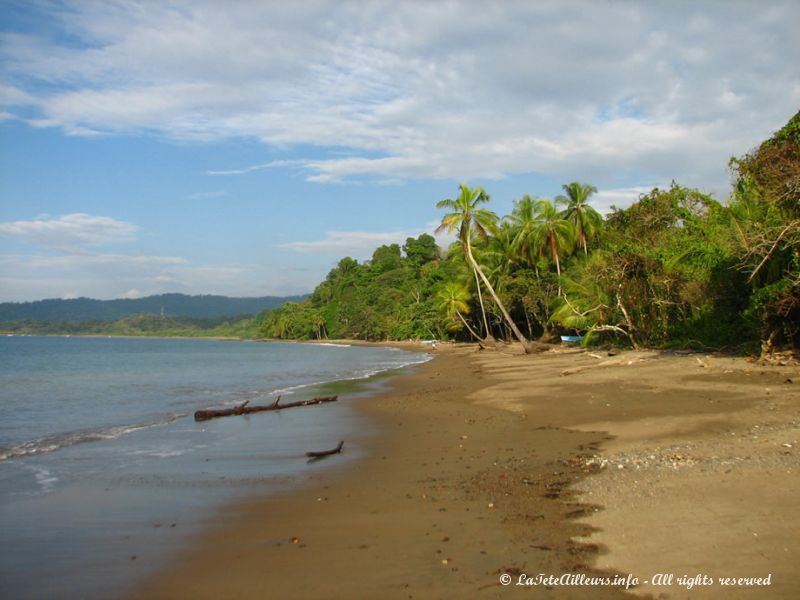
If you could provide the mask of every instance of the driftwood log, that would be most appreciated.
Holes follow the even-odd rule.
[[[320,458],[331,455],[340,453],[343,447],[344,441],[340,441],[337,447],[333,449],[324,451],[316,451],[306,452],[306,456],[310,458]]]
[[[223,409],[205,409],[199,410],[194,413],[194,417],[195,421],[203,421],[219,417],[248,414],[266,411],[273,411],[296,407],[307,406],[336,401],[339,396],[328,396],[326,397],[319,397],[307,400],[281,404],[279,396],[272,405],[254,406],[248,406],[249,400],[235,407]]]

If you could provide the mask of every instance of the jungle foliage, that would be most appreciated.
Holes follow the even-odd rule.
[[[603,340],[635,346],[721,348],[769,351],[778,346],[797,347],[800,340],[800,112],[776,134],[747,155],[730,161],[735,186],[725,205],[699,191],[674,183],[667,189],[653,189],[628,208],[615,209],[604,218],[589,204],[597,188],[577,181],[563,186],[565,194],[552,199],[525,196],[516,201],[511,214],[500,218],[486,207],[490,197],[484,189],[459,186],[459,196],[436,203],[445,212],[440,228],[455,232],[458,240],[444,252],[429,234],[407,239],[402,248],[396,244],[381,246],[366,263],[344,257],[306,301],[289,303],[260,315],[260,332],[265,337],[289,339],[348,338],[375,340],[421,338],[494,340],[516,338],[526,346],[533,339],[552,339],[561,334],[582,334],[585,344]]]

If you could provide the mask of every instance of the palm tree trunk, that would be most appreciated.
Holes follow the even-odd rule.
[[[557,269],[557,274],[560,281],[560,261],[559,259],[557,243],[554,235],[550,234],[550,238],[551,254],[556,265]],[[560,296],[560,290],[559,293]]]
[[[476,271],[474,271],[478,296],[485,330],[485,341],[492,341],[493,337],[491,334],[488,324],[484,303],[482,297],[480,282],[478,275]]]
[[[482,340],[479,334],[475,332],[472,328],[468,323],[460,312],[460,311],[456,310],[456,314],[473,337],[478,340],[479,344],[483,347],[480,343]]]
[[[488,279],[485,275],[472,254],[471,245],[469,238],[466,239],[467,255],[472,267],[484,283],[514,334],[525,350],[527,354],[530,350],[530,343],[525,337],[513,321],[495,291]]]
[[[523,311],[526,321],[528,332],[529,337],[533,337],[532,329],[530,320],[527,309],[525,307],[523,303]]]
[[[555,262],[557,268],[558,290],[558,295],[561,296],[561,284],[560,277],[561,273],[560,268],[560,262],[558,254],[558,248],[556,240],[555,235],[551,232],[549,236],[550,245],[551,249],[551,254]]]

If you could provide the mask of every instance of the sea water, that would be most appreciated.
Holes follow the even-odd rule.
[[[0,338],[0,598],[112,598],[163,564],[223,504],[242,496],[276,492],[297,485],[321,469],[341,468],[359,457],[359,444],[346,444],[346,452],[332,460],[308,463],[303,453],[330,448],[371,426],[347,401],[374,388],[374,376],[427,360],[427,355],[399,351],[392,348],[210,340],[17,336]],[[279,394],[287,402],[334,392],[346,392],[338,402],[303,408],[194,422],[193,411],[202,408],[272,403]]]

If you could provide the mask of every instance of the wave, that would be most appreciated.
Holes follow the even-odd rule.
[[[52,452],[67,447],[83,443],[110,440],[140,430],[169,424],[186,415],[172,414],[164,418],[130,425],[114,426],[92,430],[86,430],[55,434],[20,443],[8,448],[0,448],[0,461],[4,461],[27,456]]]
[[[353,381],[367,379],[381,373],[423,363],[432,359],[432,356],[425,354],[417,354],[415,360],[401,361],[382,364],[374,368],[361,371],[356,371],[346,376],[340,376],[329,379],[309,382],[275,390],[268,394],[272,396],[279,395],[290,395],[301,389],[344,381]]]
[[[240,404],[244,400],[257,400],[261,398],[267,398],[295,394],[298,390],[346,381],[364,380],[384,372],[395,370],[427,362],[433,358],[430,354],[420,354],[409,355],[405,361],[394,361],[378,365],[370,369],[355,371],[345,375],[338,375],[325,379],[315,380],[268,391],[260,391],[253,390],[244,396],[224,402],[214,406],[234,406]]]
[[[170,458],[184,455],[192,449],[180,449],[176,448],[172,449],[166,448],[153,448],[155,449],[139,450],[131,452],[131,455],[138,456],[146,456],[160,458]]]

